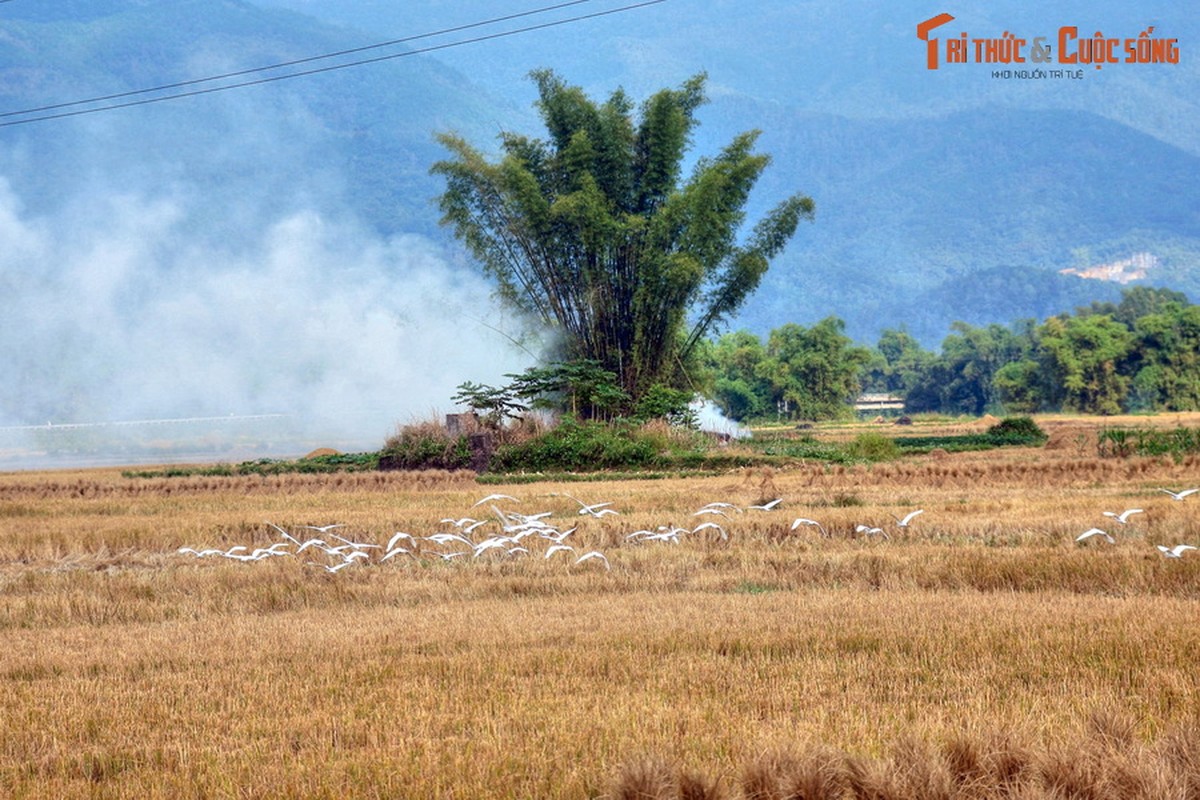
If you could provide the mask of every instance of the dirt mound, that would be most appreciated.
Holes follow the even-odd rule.
[[[301,458],[304,460],[313,459],[319,457],[340,455],[339,451],[331,448],[319,448],[310,452]]]
[[[979,421],[980,427],[989,428],[999,423],[1001,420],[990,414],[985,414]]]

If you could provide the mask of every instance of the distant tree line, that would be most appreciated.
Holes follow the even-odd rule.
[[[956,322],[937,353],[927,351],[902,328],[885,330],[874,349],[856,345],[844,333],[844,323],[831,317],[807,329],[792,323],[770,332],[766,342],[746,331],[730,332],[710,343],[703,355],[709,395],[729,418],[829,419],[852,414],[852,402],[859,392],[885,392],[904,397],[906,411],[969,414],[1061,411],[1094,414],[1200,410],[1200,306],[1192,305],[1182,293],[1160,288],[1138,287],[1123,290],[1120,302],[1096,303],[1043,321],[1023,320],[1007,326],[992,324],[981,327]]]

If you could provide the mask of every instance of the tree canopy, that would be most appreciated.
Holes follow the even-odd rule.
[[[754,152],[757,130],[738,135],[717,156],[700,158],[688,179],[681,177],[698,109],[705,101],[703,73],[674,89],[663,89],[645,100],[635,116],[633,102],[619,89],[599,104],[548,69],[531,73],[539,94],[537,107],[548,134],[547,140],[503,132],[500,159],[492,161],[460,137],[446,132],[437,137],[451,155],[431,169],[447,181],[439,202],[444,219],[497,283],[502,297],[560,331],[564,359],[593,361],[616,374],[621,387],[634,401],[655,385],[677,383],[677,373],[704,337],[728,319],[757,287],[772,258],[782,250],[800,222],[813,216],[814,201],[798,193],[782,201],[743,238],[738,237],[752,188],[769,163],[769,156]]]

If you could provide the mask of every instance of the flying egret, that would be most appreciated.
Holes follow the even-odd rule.
[[[291,553],[285,552],[277,552],[275,548],[288,546],[287,542],[279,542],[267,548],[260,548],[256,549],[251,553],[251,557],[256,560],[272,556],[291,555]]]
[[[332,530],[343,527],[346,527],[346,524],[331,524],[329,525],[319,526],[307,525],[301,526],[321,533],[327,533]]]
[[[474,557],[478,557],[483,553],[491,549],[506,548],[510,545],[516,544],[516,541],[508,537],[499,536],[490,538],[474,546]]]
[[[1109,543],[1115,543],[1116,540],[1104,530],[1097,528],[1091,528],[1078,536],[1075,540],[1077,542],[1081,542],[1096,536],[1101,536]]]
[[[207,557],[215,555],[223,555],[222,551],[218,549],[206,549],[198,551],[189,547],[182,547],[177,552],[181,554],[186,553],[191,553],[198,557]]]
[[[897,526],[901,528],[905,528],[908,527],[912,520],[917,516],[923,513],[923,509],[919,509],[909,513],[902,518],[896,518]]]
[[[1172,548],[1168,548],[1162,545],[1157,545],[1157,549],[1162,553],[1163,557],[1170,558],[1181,558],[1183,553],[1188,550],[1194,550],[1198,547],[1185,544],[1180,544]]]
[[[548,559],[554,554],[560,551],[568,551],[573,552],[574,548],[568,545],[562,544],[555,544],[545,550],[544,559]]]
[[[766,511],[774,509],[778,504],[782,502],[782,498],[777,498],[761,505],[753,505],[747,506],[747,509]]]
[[[855,527],[856,532],[861,533],[867,536],[873,536],[877,535],[881,536],[885,539],[890,539],[887,533],[881,528],[859,524]]]
[[[507,516],[514,521],[523,524],[537,524],[542,520],[552,515],[554,513],[549,511],[526,515],[513,512],[509,512]],[[494,509],[499,513],[499,509]]]
[[[384,549],[390,551],[394,549],[399,541],[406,539],[414,545],[416,544],[415,538],[409,533],[401,531],[397,531],[389,540],[385,548]]]
[[[1171,496],[1173,500],[1181,501],[1190,495],[1200,490],[1197,488],[1191,488],[1176,492],[1163,488],[1159,488],[1158,490]]]
[[[475,547],[474,543],[465,537],[457,534],[447,533],[436,533],[422,538],[440,545],[446,545],[453,541],[462,543],[473,549]]]
[[[539,535],[543,538],[553,542],[556,544],[561,544],[566,538],[574,533],[578,529],[573,527],[564,531],[557,531],[554,533],[550,533],[545,530],[539,531]]]
[[[348,560],[332,566],[328,565],[318,564],[315,566],[320,566],[330,573],[335,573],[351,565],[354,561]]]
[[[698,533],[701,531],[709,529],[713,529],[719,532],[719,536],[721,540],[728,540],[728,534],[722,526],[713,522],[707,522],[699,525],[691,530],[691,533]]]
[[[1127,524],[1130,517],[1135,514],[1144,513],[1142,509],[1132,508],[1134,509],[1128,509],[1118,514],[1118,513],[1107,511],[1103,512],[1103,515],[1114,519],[1122,525]]]
[[[712,507],[703,507],[692,515],[697,516],[712,514],[713,515],[719,515],[723,517],[729,517],[720,508]]]
[[[503,494],[490,494],[473,504],[472,507],[473,508],[486,503],[498,500],[509,500],[513,502],[520,502],[514,497]]]
[[[619,512],[610,508],[603,508],[593,511],[581,511],[580,513],[586,513],[597,518],[601,518],[607,515],[619,515]]]
[[[550,493],[551,496],[565,496],[577,503],[580,507],[579,514],[584,515],[590,514],[595,515],[599,510],[612,505],[612,501],[607,501],[589,504],[566,492],[560,493]]]
[[[276,530],[286,539],[299,546],[300,542],[284,529],[277,525],[268,521],[267,524]]]
[[[377,549],[381,549],[381,546],[377,544],[364,543],[354,542],[339,536],[335,534],[331,534],[332,538],[334,538],[357,550],[360,549],[367,549],[372,548]]]
[[[818,528],[822,536],[828,536],[826,529],[816,520],[805,518],[797,518],[791,525],[791,530],[795,530],[802,525],[810,526],[814,526]]]
[[[611,566],[605,555],[598,551],[591,551],[579,557],[575,562],[576,565],[588,560],[598,560],[602,562],[606,569],[611,570]]]
[[[410,550],[401,547],[397,547],[389,550],[386,554],[380,558],[380,562],[389,560],[397,555],[404,554],[411,554]]]

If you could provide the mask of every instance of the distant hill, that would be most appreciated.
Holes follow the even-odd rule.
[[[373,65],[121,110],[0,129],[0,172],[34,211],[54,208],[90,188],[161,192],[172,187],[209,194],[217,208],[286,212],[290,208],[314,208],[336,215],[353,214],[381,232],[439,233],[430,199],[437,188],[428,175],[429,164],[441,156],[433,131],[454,128],[473,138],[493,138],[500,120],[529,118],[532,113],[474,89],[461,74],[427,57],[406,57]],[[67,1],[52,4],[22,3],[0,6],[5,47],[0,51],[0,112],[106,96],[330,53],[362,45],[364,37],[303,15],[231,0],[172,0],[168,2]],[[283,74],[286,70],[250,74],[225,81],[180,87],[183,92]],[[160,92],[118,98],[114,103],[154,99]],[[348,59],[303,64],[292,69],[321,67]],[[93,107],[85,104],[45,112],[75,112]],[[213,220],[218,229],[231,220]]]
[[[1099,72],[1077,82],[1012,82],[990,78],[984,69],[932,75],[922,70],[912,15],[884,4],[850,10],[832,0],[799,3],[766,0],[752,9],[718,0],[695,0],[333,73],[137,108],[0,130],[0,172],[30,210],[61,208],[83,191],[175,190],[210,197],[213,210],[202,234],[221,238],[242,221],[289,208],[312,208],[382,233],[415,232],[446,241],[431,200],[441,188],[427,170],[440,155],[433,132],[455,128],[485,148],[502,128],[538,133],[528,69],[547,65],[596,94],[624,85],[637,97],[707,69],[712,102],[703,111],[694,154],[709,154],[740,130],[761,128],[761,149],[775,158],[754,197],[759,210],[794,190],[810,193],[818,204],[816,222],[804,225],[736,323],[761,332],[789,321],[811,324],[831,313],[846,319],[850,335],[871,343],[883,328],[903,325],[928,344],[938,342],[954,319],[980,323],[1036,317],[1117,295],[1118,285],[1058,274],[1148,252],[1157,259],[1145,282],[1181,290],[1200,301],[1200,58],[1174,66]],[[0,111],[126,91],[338,50],[512,13],[512,3],[423,3],[200,0],[65,2],[1,4]],[[1200,48],[1196,14],[1109,2],[1089,6],[1088,16],[1134,36],[1150,21],[1179,32],[1186,46]],[[978,30],[1014,26],[1037,31],[1065,20],[1059,12],[998,4],[962,23]],[[585,5],[559,14],[588,13]]]

